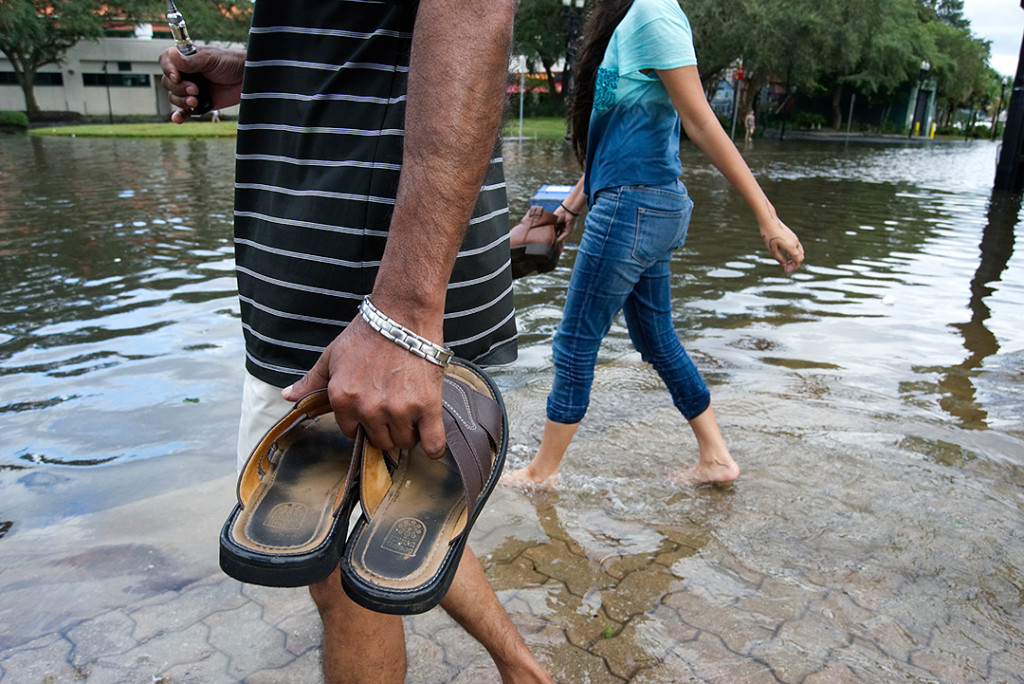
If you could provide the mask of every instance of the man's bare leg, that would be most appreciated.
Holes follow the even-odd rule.
[[[494,661],[504,684],[554,684],[554,680],[532,655],[489,583],[475,554],[467,546],[448,594],[441,603],[442,608],[473,637],[484,646]]]
[[[308,588],[319,611],[323,626],[322,663],[325,684],[363,684],[370,682],[385,684],[401,684],[406,678],[406,647],[401,616],[380,614],[366,609],[352,601],[343,590],[340,577],[340,570],[336,569],[328,578]]]
[[[726,446],[713,410],[710,405],[705,411],[689,422],[698,443],[699,453],[699,460],[696,466],[676,472],[670,477],[677,482],[693,484],[710,483],[724,484],[734,480],[740,475],[740,468],[731,456]]]
[[[506,474],[499,480],[503,484],[517,486],[541,485],[550,487],[558,484],[558,470],[562,459],[579,426],[579,423],[568,424],[560,423],[547,419],[538,452],[527,466]]]

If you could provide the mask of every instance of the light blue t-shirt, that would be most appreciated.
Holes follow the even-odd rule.
[[[585,192],[591,204],[596,193],[603,189],[627,185],[661,185],[673,183],[682,174],[679,156],[680,119],[663,84],[653,70],[664,70],[697,64],[690,25],[677,0],[636,0],[613,33],[596,77],[594,100],[589,127],[585,176]]]

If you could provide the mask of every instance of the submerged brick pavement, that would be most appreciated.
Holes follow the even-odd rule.
[[[977,578],[988,583],[983,591],[944,569],[943,553],[966,557],[970,572],[974,536],[965,527],[967,504],[936,499],[933,510],[919,514],[939,522],[936,549],[903,542],[898,523],[880,533],[868,512],[871,497],[899,498],[900,483],[872,483],[871,490],[837,470],[835,492],[812,492],[775,481],[754,461],[736,488],[683,491],[632,475],[628,461],[618,471],[581,475],[579,455],[610,449],[630,454],[629,434],[643,434],[650,455],[670,450],[672,439],[615,419],[613,428],[582,434],[560,491],[524,493],[499,487],[473,532],[472,543],[507,611],[540,661],[562,682],[779,682],[813,684],[855,682],[1022,682],[1024,651],[1011,635],[1021,633],[1019,587],[982,577],[991,560],[978,559]],[[123,506],[9,534],[0,541],[0,679],[15,684],[63,682],[278,683],[319,681],[319,621],[306,591],[240,585],[217,568],[217,533],[233,502],[234,479],[223,477]],[[406,619],[409,683],[497,682],[497,674],[485,651],[439,610]],[[729,439],[746,453],[762,453],[768,465],[782,453],[810,468],[823,449],[808,434],[768,436],[756,428],[731,426]],[[976,609],[982,595],[1004,620],[982,619]],[[844,502],[845,509],[827,508],[815,496]],[[853,447],[843,457],[862,458]]]

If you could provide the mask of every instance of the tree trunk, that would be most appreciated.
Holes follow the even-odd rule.
[[[745,74],[745,80],[740,82],[745,86],[740,90],[739,112],[741,121],[747,112],[754,108],[754,102],[764,85],[767,79],[758,73],[752,74]]]
[[[564,100],[564,96],[561,96],[556,87],[556,80],[552,69],[554,64],[543,58],[541,58],[541,62],[544,69],[548,86],[548,100],[551,102],[556,102],[560,100]]]
[[[15,63],[16,72],[16,76],[22,89],[24,97],[27,116],[31,120],[35,118],[39,113],[40,109],[37,103],[34,92],[35,69],[26,66],[19,70]]]

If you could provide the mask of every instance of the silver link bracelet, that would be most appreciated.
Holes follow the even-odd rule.
[[[447,367],[454,353],[450,349],[436,344],[406,328],[384,314],[370,302],[368,295],[362,301],[359,307],[360,315],[369,326],[384,337],[416,355],[436,365],[443,367]]]

